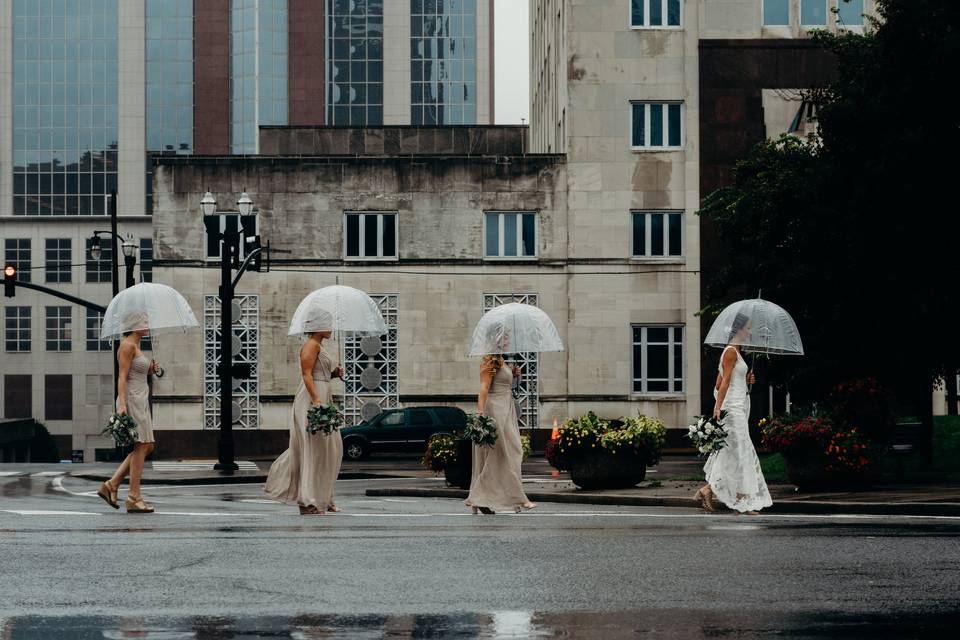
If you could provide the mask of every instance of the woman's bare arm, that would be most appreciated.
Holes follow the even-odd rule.
[[[123,340],[118,350],[118,364],[119,368],[118,375],[118,413],[123,414],[127,413],[127,378],[136,350],[135,346]]]
[[[737,358],[737,354],[735,348],[726,348],[723,353],[721,361],[722,371],[721,378],[719,382],[718,392],[713,413],[713,418],[719,418],[721,409],[731,382],[733,370],[736,364]]]
[[[313,378],[313,369],[319,353],[319,346],[314,341],[310,340],[301,348],[300,355],[300,362],[301,374],[303,381],[311,399],[313,405],[321,404],[317,393]]]
[[[484,414],[486,404],[491,384],[494,377],[495,373],[490,367],[481,364],[480,379],[480,388],[478,394],[478,401],[477,406],[478,414]]]

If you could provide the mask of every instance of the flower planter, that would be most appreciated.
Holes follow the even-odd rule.
[[[575,485],[582,489],[619,489],[633,487],[645,479],[646,468],[643,452],[623,452],[615,454],[606,449],[599,448],[577,454],[568,460],[570,476]]]
[[[814,449],[804,447],[783,452],[788,477],[791,483],[796,485],[802,491],[854,490],[867,488],[871,483],[871,474],[867,472],[836,470],[828,468],[828,461],[825,455]]]
[[[472,476],[472,441],[465,439],[457,440],[457,459],[455,462],[448,464],[444,467],[444,476],[448,485],[460,488],[465,490],[470,488]]]

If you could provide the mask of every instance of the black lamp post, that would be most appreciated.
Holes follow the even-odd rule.
[[[243,192],[237,202],[237,212],[217,212],[217,200],[209,190],[202,199],[200,205],[206,230],[210,239],[220,245],[221,273],[221,282],[219,290],[221,314],[220,343],[220,365],[218,369],[220,388],[220,430],[218,448],[218,462],[214,468],[221,471],[232,472],[239,468],[234,459],[234,443],[232,429],[234,419],[232,408],[232,377],[249,377],[248,365],[234,365],[232,361],[232,308],[235,286],[251,259],[261,251],[255,246],[242,265],[237,264],[239,272],[235,280],[232,272],[234,264],[239,262],[241,247],[242,226],[239,222],[235,225],[224,224],[221,230],[221,219],[224,215],[237,214],[242,218],[253,214],[253,201],[247,193]]]
[[[134,274],[134,270],[136,263],[136,253],[139,248],[138,244],[134,242],[132,235],[128,235],[127,239],[122,238],[118,233],[114,238],[119,242],[124,258],[125,266],[126,288],[133,287],[136,283]],[[102,246],[100,235],[105,234],[114,235],[109,231],[94,231],[90,251],[90,255],[93,260],[99,260],[102,256]],[[117,255],[112,251],[111,261],[114,268],[117,263]],[[118,289],[116,282],[113,286]]]

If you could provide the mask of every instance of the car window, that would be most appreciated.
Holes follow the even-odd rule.
[[[461,425],[465,424],[465,416],[463,412],[456,408],[451,407],[449,408],[443,408],[436,410],[439,418],[446,425]]]
[[[410,425],[414,427],[432,426],[432,420],[429,412],[425,410],[410,410]]]
[[[403,413],[398,411],[387,414],[379,423],[380,426],[403,426]]]

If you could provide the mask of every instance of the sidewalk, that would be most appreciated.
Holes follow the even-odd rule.
[[[526,494],[534,501],[620,506],[667,507],[698,508],[691,497],[702,483],[702,462],[693,457],[669,455],[648,471],[645,482],[631,489],[603,491],[586,491],[575,488],[567,475],[554,471],[542,457],[535,457],[524,463],[523,469]],[[790,484],[773,484],[769,485],[774,505],[764,512],[787,514],[851,514],[933,516],[960,516],[960,484],[901,483],[877,485],[866,491],[844,492],[800,493]],[[447,487],[432,474],[420,466],[418,456],[373,458],[358,462],[344,461],[339,479],[408,480],[400,486],[392,483],[366,490],[369,497],[421,497],[465,499],[467,491]],[[271,461],[249,461],[243,466],[251,469],[225,474],[212,470],[213,460],[206,461],[160,462],[156,470],[149,461],[143,477],[143,484],[186,485],[202,485],[264,483]],[[116,464],[0,464],[0,477],[62,474],[93,481],[103,481],[110,477],[116,468]],[[208,466],[207,470],[180,470],[178,466],[198,467]]]

